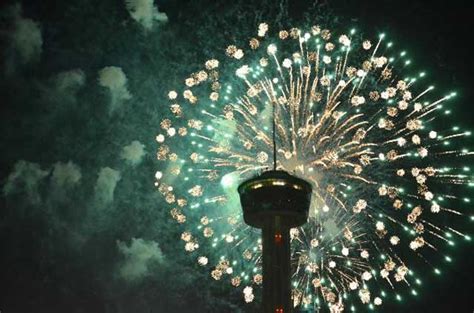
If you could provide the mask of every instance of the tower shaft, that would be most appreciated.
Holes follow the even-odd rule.
[[[280,215],[273,218],[262,229],[263,257],[263,301],[264,313],[288,313],[292,312],[291,297],[291,286],[290,241],[289,228],[282,226]]]

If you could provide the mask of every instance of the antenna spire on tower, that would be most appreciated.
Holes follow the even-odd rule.
[[[272,104],[272,125],[273,131],[272,129],[273,147],[273,170],[276,170],[277,166],[277,157],[276,152],[277,154],[276,147],[276,129],[275,112],[275,108],[276,104],[274,101]]]

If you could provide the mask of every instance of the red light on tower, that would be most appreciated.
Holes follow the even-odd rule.
[[[282,237],[281,233],[276,233],[275,236],[275,243],[278,245],[282,243]]]

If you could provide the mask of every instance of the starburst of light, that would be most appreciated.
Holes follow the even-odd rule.
[[[273,152],[271,118],[275,114],[278,167],[305,179],[313,185],[313,198],[308,224],[291,230],[293,296],[294,306],[318,307],[326,302],[332,313],[354,308],[356,302],[372,307],[381,305],[385,298],[402,299],[397,290],[408,289],[414,296],[422,282],[417,271],[428,267],[439,274],[432,251],[441,252],[445,245],[454,245],[455,237],[471,240],[469,236],[455,229],[457,218],[464,218],[459,202],[469,202],[469,198],[459,198],[460,185],[473,185],[469,169],[460,162],[473,153],[466,149],[451,148],[454,141],[471,134],[458,128],[443,128],[438,118],[451,112],[446,107],[456,93],[436,96],[433,87],[425,87],[425,73],[413,73],[406,52],[396,53],[383,34],[375,40],[362,39],[353,31],[338,35],[318,26],[305,30],[296,28],[278,31],[276,36],[269,35],[269,25],[261,23],[256,36],[248,41],[248,48],[229,44],[223,60],[211,59],[184,81],[184,86],[168,92],[169,112],[159,126],[157,159],[162,163],[155,175],[157,188],[169,205],[172,218],[183,227],[182,240],[186,251],[217,280],[225,280],[242,290],[245,302],[254,301],[253,289],[262,283],[260,234],[243,223],[236,187],[239,182],[271,167]],[[444,258],[451,263],[450,255]]]

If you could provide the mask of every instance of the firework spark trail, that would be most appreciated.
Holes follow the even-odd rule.
[[[452,98],[454,93],[430,101],[431,88],[418,87],[423,76],[407,78],[403,72],[410,61],[404,59],[405,52],[394,58],[390,43],[385,44],[385,36],[381,35],[374,46],[368,39],[359,42],[352,38],[353,32],[338,36],[316,25],[306,32],[296,28],[279,31],[277,40],[268,35],[268,24],[261,23],[257,35],[249,41],[249,52],[233,44],[226,48],[226,61],[208,60],[203,69],[189,75],[181,92],[169,91],[171,115],[160,122],[161,132],[156,138],[159,144],[157,159],[166,164],[156,174],[156,186],[169,205],[172,218],[183,225],[182,239],[187,252],[196,257],[200,266],[211,266],[211,276],[216,280],[228,279],[233,286],[243,289],[245,302],[254,300],[253,287],[262,283],[260,234],[243,223],[235,189],[239,182],[271,167],[273,144],[270,122],[273,112],[276,125],[277,167],[304,178],[313,185],[313,197],[308,224],[291,230],[294,304],[319,310],[325,302],[333,313],[341,312],[350,304],[380,305],[387,296],[382,287],[387,284],[391,289],[412,287],[419,280],[415,274],[416,259],[421,259],[426,266],[432,266],[430,250],[440,250],[443,243],[451,244],[454,235],[470,240],[469,236],[436,217],[442,214],[463,218],[463,207],[453,208],[453,203],[460,200],[451,188],[449,193],[437,191],[440,185],[453,187],[472,184],[471,176],[461,172],[466,168],[453,165],[451,156],[462,157],[473,155],[469,150],[445,149],[449,142],[471,134],[454,130],[430,130],[444,103]]]

